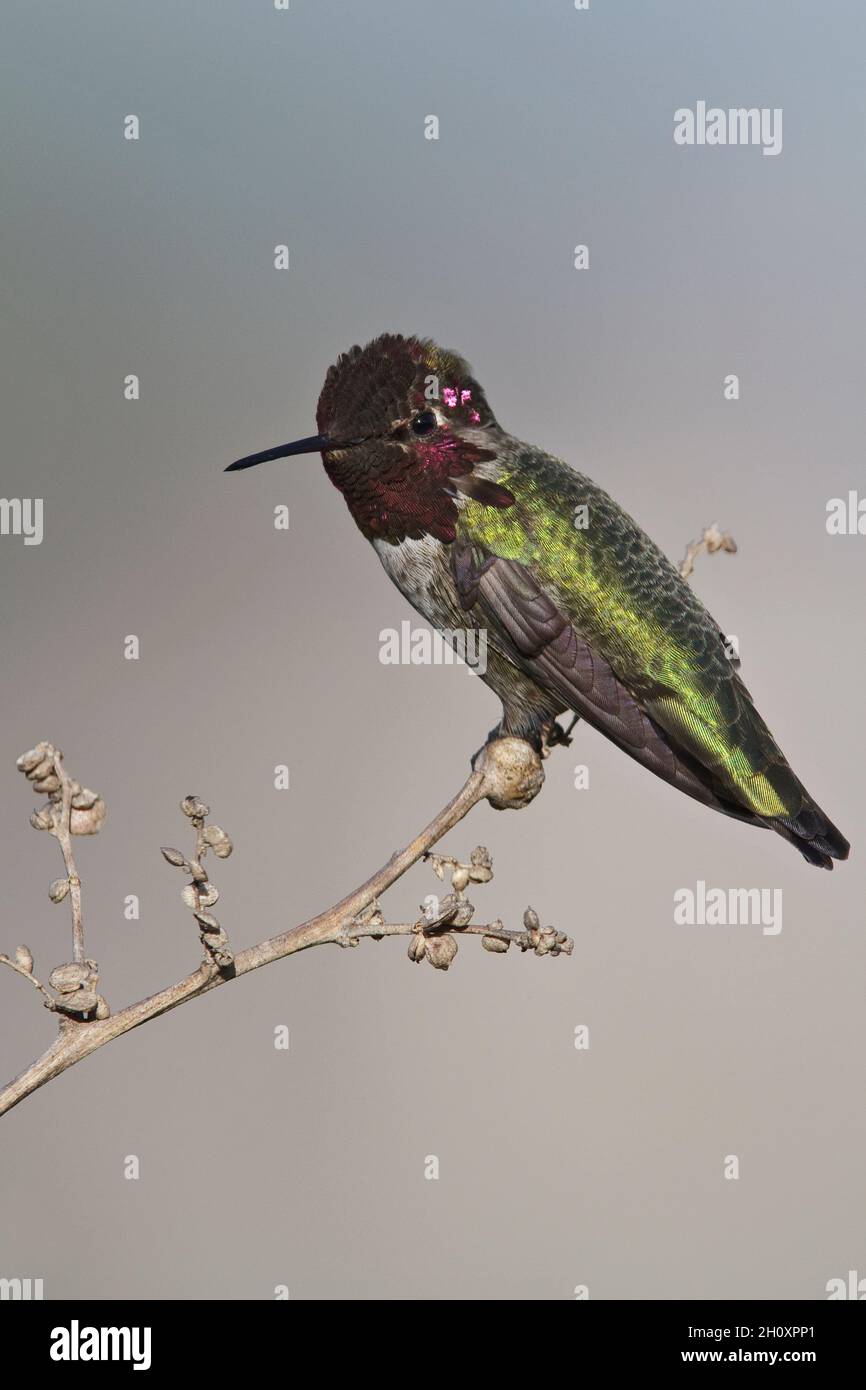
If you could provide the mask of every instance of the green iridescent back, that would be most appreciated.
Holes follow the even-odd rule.
[[[470,501],[462,511],[458,533],[484,551],[525,564],[582,637],[610,664],[620,681],[678,745],[692,754],[749,808],[761,816],[792,815],[798,810],[805,794],[760,716],[727,654],[721,630],[669,560],[618,504],[591,480],[549,454],[515,443],[512,451],[503,453],[496,478],[515,495],[515,507],[500,511]]]

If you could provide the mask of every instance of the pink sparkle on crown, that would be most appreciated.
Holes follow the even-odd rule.
[[[453,387],[444,387],[442,391],[443,400],[447,408],[452,409],[458,405],[458,389]],[[462,388],[459,392],[459,404],[464,407],[472,401],[472,393],[470,389]],[[480,417],[477,410],[472,409],[469,417],[472,423],[480,423]]]

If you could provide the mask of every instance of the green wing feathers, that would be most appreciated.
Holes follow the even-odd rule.
[[[832,868],[831,857],[845,857],[848,844],[813,802],[783,756],[727,654],[719,628],[672,564],[626,513],[592,481],[540,451],[528,448],[495,478],[514,495],[514,506],[502,510],[470,499],[461,510],[457,537],[481,558],[495,556],[507,563],[480,582],[488,597],[488,617],[511,625],[509,640],[515,640],[515,612],[523,605],[525,619],[548,603],[552,611],[543,618],[551,638],[547,650],[522,648],[524,666],[566,696],[569,689],[586,704],[588,687],[583,675],[575,679],[576,662],[602,664],[614,679],[596,680],[590,707],[576,710],[619,742],[599,699],[621,706],[628,695],[685,766],[694,764],[714,796],[731,805],[717,807],[774,826],[812,861]],[[562,635],[563,619],[571,627],[582,650]],[[653,770],[673,781],[671,774],[654,765]]]

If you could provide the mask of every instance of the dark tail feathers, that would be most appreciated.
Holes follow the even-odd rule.
[[[850,844],[815,803],[809,802],[794,819],[776,818],[769,820],[767,824],[796,847],[810,864],[832,870],[834,860],[847,860]]]

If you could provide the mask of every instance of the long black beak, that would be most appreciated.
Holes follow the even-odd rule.
[[[324,434],[305,438],[242,458],[232,463],[223,471],[239,471],[261,463],[308,453],[332,451],[355,446],[365,441],[358,439],[337,441]]]

